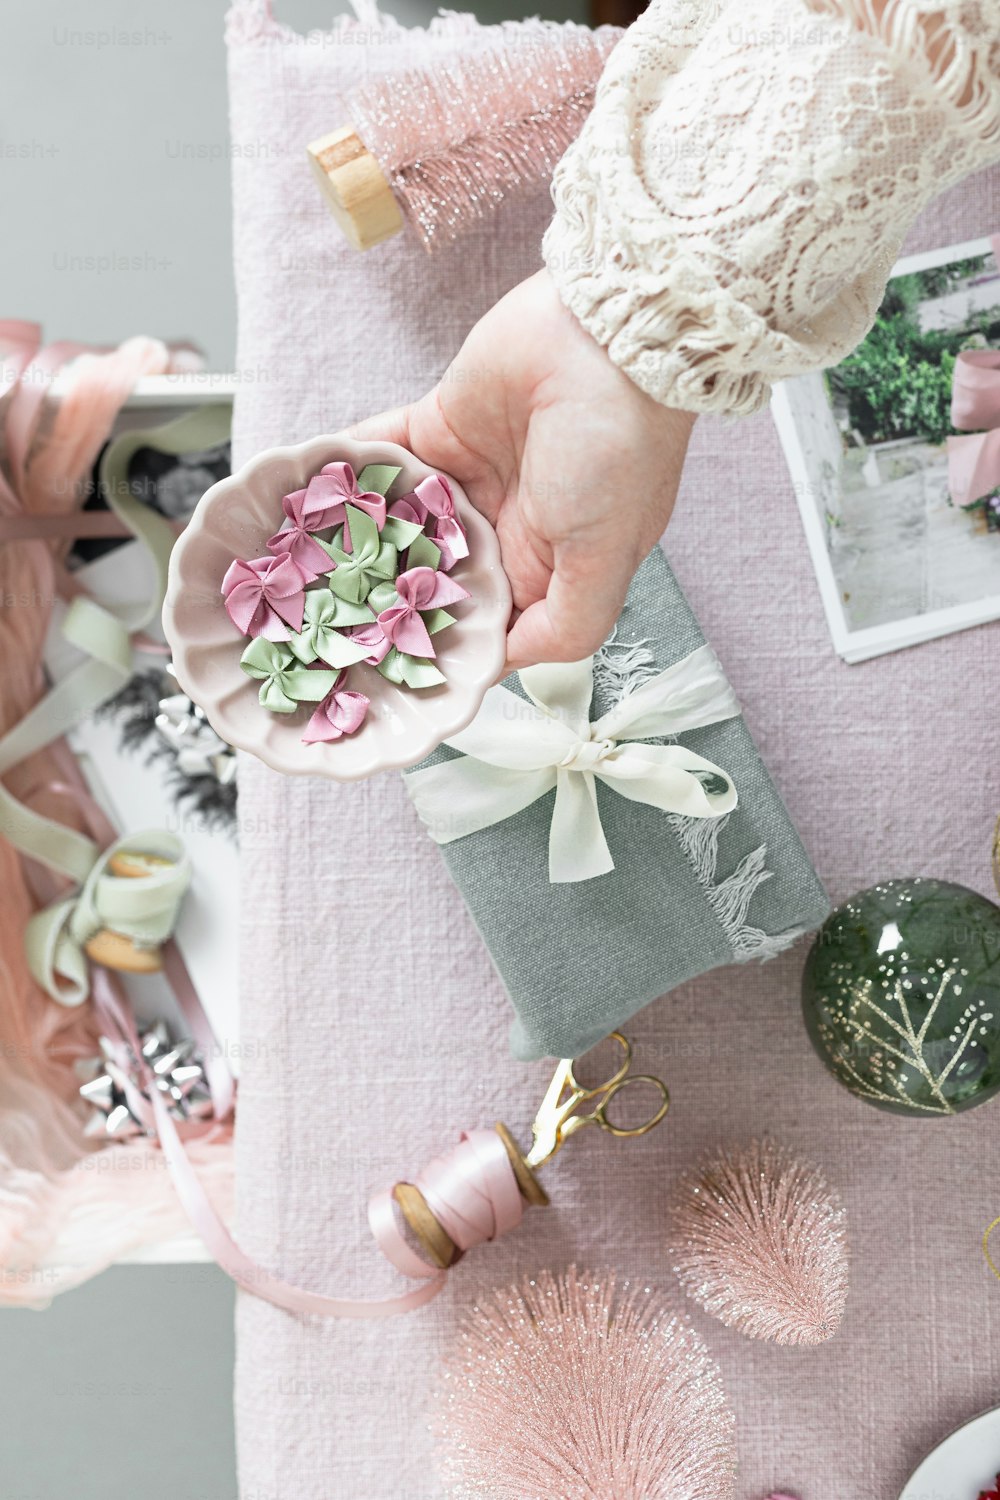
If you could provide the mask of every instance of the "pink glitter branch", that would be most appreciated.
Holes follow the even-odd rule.
[[[706,1311],[748,1336],[787,1345],[814,1345],[829,1339],[840,1326],[848,1289],[848,1264],[844,1207],[816,1167],[801,1162],[767,1139],[740,1150],[723,1151],[680,1181],[673,1198],[668,1245],[675,1270],[685,1291]]]

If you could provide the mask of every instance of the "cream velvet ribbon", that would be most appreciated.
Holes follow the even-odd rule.
[[[740,715],[739,705],[711,648],[707,644],[645,682],[594,723],[589,718],[593,689],[593,656],[575,663],[541,665],[522,670],[519,675],[530,702],[500,685],[489,690],[474,721],[446,742],[463,757],[407,773],[405,780],[418,813],[436,842],[449,843],[513,816],[555,788],[556,794],[549,834],[549,878],[552,884],[579,881],[611,872],[615,867],[603,830],[596,795],[597,779],[623,797],[672,813],[713,820],[731,811],[737,805],[737,793],[725,771],[682,745],[645,745],[639,741],[668,737]]]
[[[98,857],[78,894],[62,899],[33,915],[26,925],[25,942],[29,966],[36,981],[56,1000],[67,1006],[81,1005],[90,993],[90,969],[83,945],[103,927],[150,946],[158,946],[172,935],[182,899],[191,881],[191,864],[180,840],[164,830],[151,830],[119,839]],[[108,868],[113,858],[121,852],[150,854],[163,862],[141,878],[115,877]]]

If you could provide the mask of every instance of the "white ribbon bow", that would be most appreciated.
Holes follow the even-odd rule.
[[[445,742],[464,756],[408,773],[405,779],[418,813],[437,843],[448,843],[515,815],[554,788],[556,793],[549,838],[549,880],[554,883],[585,880],[615,869],[601,823],[596,794],[597,778],[622,796],[670,812],[698,818],[719,818],[736,807],[737,793],[725,771],[682,745],[648,745],[636,741],[671,736],[740,715],[738,703],[711,648],[707,644],[642,684],[594,723],[588,719],[593,690],[593,657],[571,664],[547,664],[525,669],[519,674],[530,703],[500,685],[489,690],[473,723]]]

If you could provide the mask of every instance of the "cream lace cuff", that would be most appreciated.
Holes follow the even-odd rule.
[[[557,168],[553,188],[557,211],[544,239],[544,258],[565,303],[629,376],[660,403],[689,410],[749,413],[766,404],[772,381],[835,363],[857,344],[871,325],[893,262],[912,219],[936,192],[1000,156],[1000,0],[758,0],[653,0],[611,55],[587,126]]]

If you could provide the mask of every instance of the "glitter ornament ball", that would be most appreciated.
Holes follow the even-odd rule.
[[[918,878],[886,882],[862,891],[834,911],[819,932],[808,957],[803,978],[803,1007],[809,1036],[826,1066],[852,1093],[889,1112],[919,1117],[951,1115],[985,1102],[1000,1090],[1000,907],[965,887],[933,879]]]

